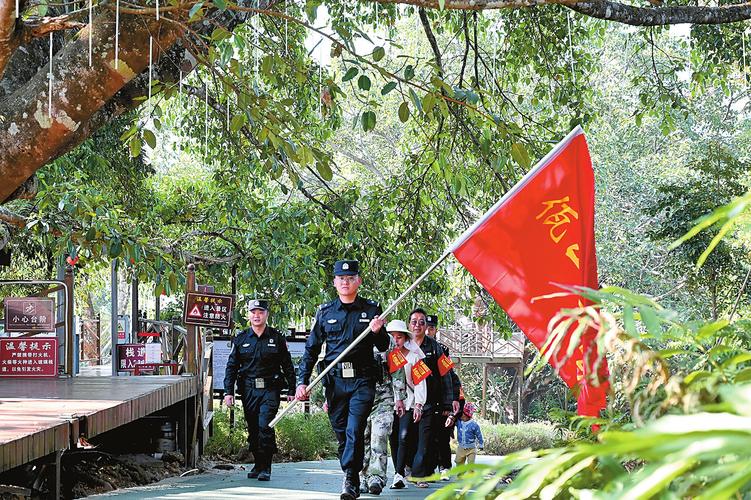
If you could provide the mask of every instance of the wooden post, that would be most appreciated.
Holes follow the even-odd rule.
[[[517,402],[516,415],[515,420],[517,424],[521,422],[522,404],[523,385],[524,375],[524,365],[520,363],[517,367]]]
[[[64,281],[66,289],[65,327],[66,337],[65,341],[66,345],[66,362],[65,373],[69,376],[74,376],[74,364],[75,346],[74,344],[75,334],[73,326],[74,318],[74,309],[73,305],[74,289],[74,283],[73,266],[66,265],[65,270]]]
[[[481,415],[482,419],[486,419],[487,411],[487,395],[488,373],[488,367],[487,363],[483,363],[483,371],[482,392]]]
[[[187,334],[185,340],[185,363],[186,373],[198,376],[199,374],[197,368],[197,337],[197,327],[193,325],[186,325]],[[187,266],[186,285],[186,293],[195,291],[195,267],[192,263]]]

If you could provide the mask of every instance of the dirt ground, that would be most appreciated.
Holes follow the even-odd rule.
[[[69,452],[62,455],[61,466],[62,498],[67,499],[80,498],[95,494],[131,487],[147,485],[169,477],[202,472],[208,468],[213,467],[213,463],[202,462],[196,470],[186,470],[183,466],[183,456],[179,453],[165,453],[158,458],[148,454],[129,454],[117,455],[95,450]],[[9,493],[0,493],[0,500],[43,499],[53,497],[52,489],[54,485],[54,467],[50,465],[18,469],[13,476],[0,478],[0,486],[4,483],[18,485],[31,491],[31,496]]]

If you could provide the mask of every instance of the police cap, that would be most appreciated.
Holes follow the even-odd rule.
[[[334,267],[334,276],[338,276],[347,275],[351,276],[359,274],[359,262],[355,260],[341,260],[335,262]]]
[[[249,306],[249,310],[260,309],[267,311],[269,310],[269,304],[267,300],[259,299],[252,299],[249,303],[248,308]]]
[[[426,325],[429,326],[437,326],[438,324],[438,319],[436,315],[426,315]]]

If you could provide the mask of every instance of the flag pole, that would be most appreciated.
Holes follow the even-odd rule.
[[[397,298],[383,311],[379,317],[381,319],[385,319],[406,297],[410,293],[451,254],[451,250],[447,249],[423,274],[419,277]],[[307,385],[307,394],[310,394],[312,390],[328,373],[332,369],[358,344],[372,331],[369,325],[351,344],[330,363],[326,367],[320,374]],[[295,398],[269,423],[269,427],[273,428],[300,400]]]

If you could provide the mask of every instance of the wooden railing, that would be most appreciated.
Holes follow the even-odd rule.
[[[440,328],[437,335],[438,340],[447,346],[453,356],[477,356],[497,358],[522,358],[524,349],[524,335],[520,332],[513,333],[511,339],[502,339],[498,333],[488,329],[469,328],[457,326]]]

